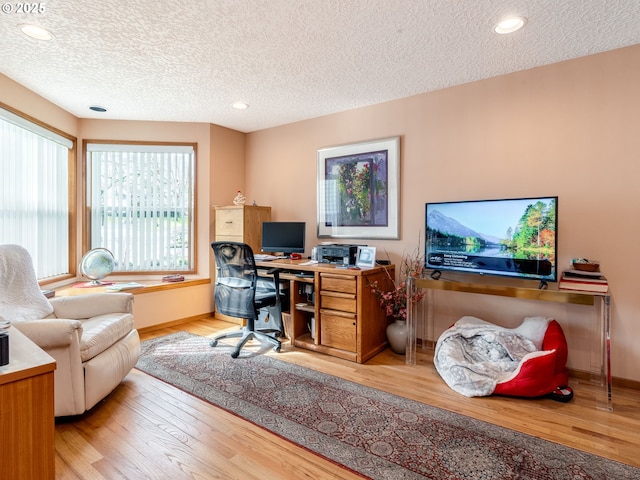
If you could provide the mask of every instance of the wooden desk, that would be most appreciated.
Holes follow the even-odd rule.
[[[359,363],[363,363],[384,349],[387,345],[386,332],[388,321],[374,294],[370,290],[369,286],[377,281],[381,289],[391,289],[395,271],[395,266],[355,269],[347,269],[329,264],[311,264],[306,260],[276,260],[264,262],[257,262],[258,268],[281,268],[280,280],[288,283],[290,294],[290,309],[292,332],[287,332],[294,346],[319,352]],[[295,275],[305,272],[313,276],[303,277]]]
[[[10,364],[0,367],[0,433],[1,437],[0,458],[0,477],[4,480],[55,479],[54,414],[54,380],[55,360],[46,353],[14,327],[10,327],[9,335]]]

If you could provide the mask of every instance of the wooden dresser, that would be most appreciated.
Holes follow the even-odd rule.
[[[214,241],[232,241],[246,243],[253,249],[254,253],[260,253],[262,229],[262,223],[271,219],[271,207],[263,206],[244,205],[242,206],[223,206],[215,207],[215,232]]]
[[[0,478],[4,480],[43,480],[55,478],[54,413],[54,372],[56,365],[53,359],[13,326],[9,329],[10,361],[8,365],[0,367],[0,449]]]

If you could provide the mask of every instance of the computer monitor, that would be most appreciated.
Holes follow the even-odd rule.
[[[280,253],[284,255],[289,255],[293,253],[304,253],[305,249],[306,222],[263,222],[262,227],[261,252]]]

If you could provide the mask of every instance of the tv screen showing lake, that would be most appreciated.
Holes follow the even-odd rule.
[[[557,197],[511,199],[433,203],[426,203],[425,264],[427,268],[492,274],[552,280],[556,279],[555,259],[557,235]]]

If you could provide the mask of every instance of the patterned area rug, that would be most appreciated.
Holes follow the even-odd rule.
[[[262,355],[234,359],[230,357],[231,346],[210,347],[208,338],[182,332],[143,342],[138,369],[224,409],[371,479],[463,479],[467,480],[508,479],[528,480],[565,479],[640,479],[640,470],[626,465],[384,392]]]

